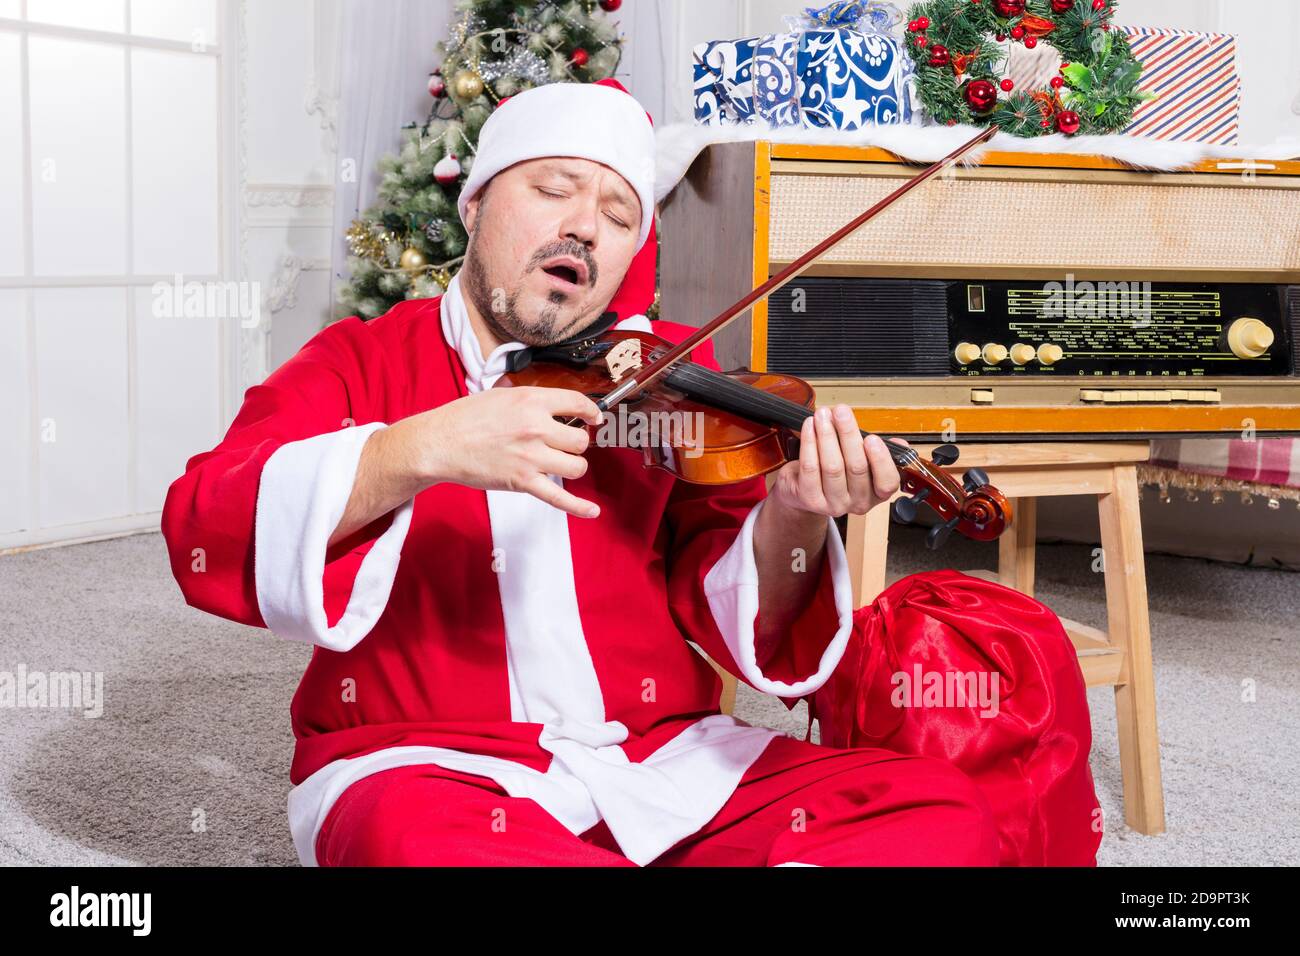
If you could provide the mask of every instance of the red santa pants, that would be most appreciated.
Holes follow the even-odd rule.
[[[789,737],[775,737],[745,774],[733,795],[702,829],[678,842],[649,865],[760,866],[790,862],[827,866],[878,865],[997,865],[998,831],[987,798],[968,776],[945,761],[869,747],[836,749]],[[349,785],[327,814],[315,846],[321,865],[548,866],[630,866],[603,822],[576,836],[529,798],[511,798],[491,779],[427,764],[384,770]]]

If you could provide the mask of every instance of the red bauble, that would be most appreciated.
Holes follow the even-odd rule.
[[[947,48],[939,44],[936,44],[930,47],[931,55],[927,65],[934,67],[942,67],[950,65],[952,61],[950,53]]]
[[[1026,5],[1025,0],[994,0],[994,10],[997,15],[1005,19],[1009,19],[1023,15]]]
[[[1016,40],[1020,40],[1025,37],[1026,32],[1024,27],[1020,25],[1017,25],[1011,29],[1011,37]]]
[[[436,98],[442,96],[445,92],[445,82],[436,72],[430,74],[428,82],[428,90],[431,96]]]
[[[1051,6],[1054,13],[1061,14],[1069,11],[1074,7],[1076,0],[1052,0]]]
[[[1025,38],[1024,44],[1027,49],[1034,49],[1038,42],[1037,38],[1031,35]]]
[[[1080,116],[1074,111],[1067,110],[1059,113],[1056,118],[1056,124],[1059,131],[1064,134],[1071,135],[1077,133],[1080,127]]]
[[[615,12],[622,6],[622,0],[599,0],[600,7],[606,12]]]
[[[1054,89],[1060,89],[1064,84],[1064,78],[1057,76],[1050,79],[1050,86]]]
[[[574,50],[570,58],[570,63],[577,67],[583,67],[588,63],[589,55],[585,49],[579,47]]]
[[[984,79],[971,80],[965,85],[964,94],[967,103],[974,112],[982,114],[991,111],[997,103],[997,89],[992,82]]]
[[[930,24],[929,17],[922,16],[917,19],[917,23],[921,31],[929,28]]]
[[[1097,11],[1104,11],[1108,5],[1107,0],[1092,0],[1092,8]]]
[[[1014,88],[1014,81],[1009,78],[1002,80],[1000,84],[1001,88],[1004,92],[1011,92]]]
[[[1002,42],[1006,40],[1006,35],[1001,33],[997,33],[995,38],[998,42]]]

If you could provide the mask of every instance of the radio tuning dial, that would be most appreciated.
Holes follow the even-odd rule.
[[[979,360],[982,354],[979,346],[973,343],[963,342],[958,345],[954,351],[955,358],[960,365],[968,365]]]
[[[1051,344],[1043,344],[1038,348],[1037,353],[1038,361],[1045,366],[1051,366],[1062,360],[1064,354],[1062,349],[1059,345]]]
[[[1035,349],[1029,345],[1021,343],[1012,346],[1010,352],[1010,356],[1015,365],[1020,366],[1025,365],[1034,359],[1036,355]]]
[[[1264,322],[1255,318],[1246,317],[1237,319],[1230,327],[1228,334],[1228,345],[1233,354],[1240,359],[1256,359],[1266,354],[1274,343],[1274,332]]]
[[[983,347],[982,354],[985,362],[989,365],[997,365],[1004,361],[1008,356],[1008,351],[1005,346],[995,343],[988,343]]]

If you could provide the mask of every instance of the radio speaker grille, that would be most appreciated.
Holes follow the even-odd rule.
[[[864,377],[945,376],[949,373],[946,281],[903,281],[884,279],[801,277],[769,296],[767,370],[812,378]]]

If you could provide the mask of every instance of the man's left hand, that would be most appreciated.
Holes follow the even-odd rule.
[[[805,421],[802,428],[800,457],[779,470],[769,492],[769,498],[792,510],[833,517],[849,514],[861,515],[896,493],[900,484],[899,472],[883,440],[874,434],[863,438],[850,406],[822,407]]]

